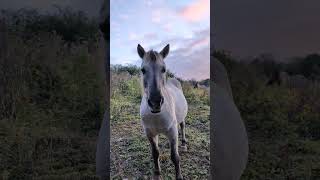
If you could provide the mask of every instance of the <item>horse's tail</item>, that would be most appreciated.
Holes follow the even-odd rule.
[[[182,88],[181,84],[177,79],[173,78],[172,78],[168,80],[168,83],[170,83],[174,85],[178,88],[182,90]]]

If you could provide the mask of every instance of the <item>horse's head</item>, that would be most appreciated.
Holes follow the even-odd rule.
[[[166,82],[166,66],[164,62],[164,60],[168,54],[169,52],[169,44],[165,47],[163,49],[160,53],[157,52],[152,50],[145,52],[144,48],[139,44],[137,47],[137,51],[139,55],[142,60],[141,67],[141,72],[143,91],[147,99],[147,101],[152,113],[157,113],[161,111],[161,107],[164,101],[163,90],[164,86]]]

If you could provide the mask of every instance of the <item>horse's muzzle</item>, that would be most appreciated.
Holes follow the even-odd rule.
[[[157,97],[149,98],[147,101],[152,113],[157,113],[161,112],[161,107],[164,101],[164,100],[163,96],[161,96]]]

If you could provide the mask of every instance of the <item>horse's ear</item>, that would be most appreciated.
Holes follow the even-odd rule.
[[[170,45],[168,43],[162,50],[160,53],[161,54],[163,58],[167,57],[168,54],[170,49]]]
[[[137,51],[141,59],[143,59],[144,55],[145,55],[145,51],[143,47],[139,44],[138,43],[137,50]]]

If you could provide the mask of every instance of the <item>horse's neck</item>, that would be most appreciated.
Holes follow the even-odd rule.
[[[228,93],[231,97],[233,97],[231,87],[229,82],[229,78],[226,70],[223,64],[219,61],[215,59],[213,59],[213,78],[212,76],[213,82],[214,82],[222,88],[224,88]]]
[[[164,99],[166,99],[168,101],[172,101],[172,95],[170,90],[168,89],[172,88],[168,86],[171,86],[167,83],[166,83],[162,90],[162,95],[163,93]]]

